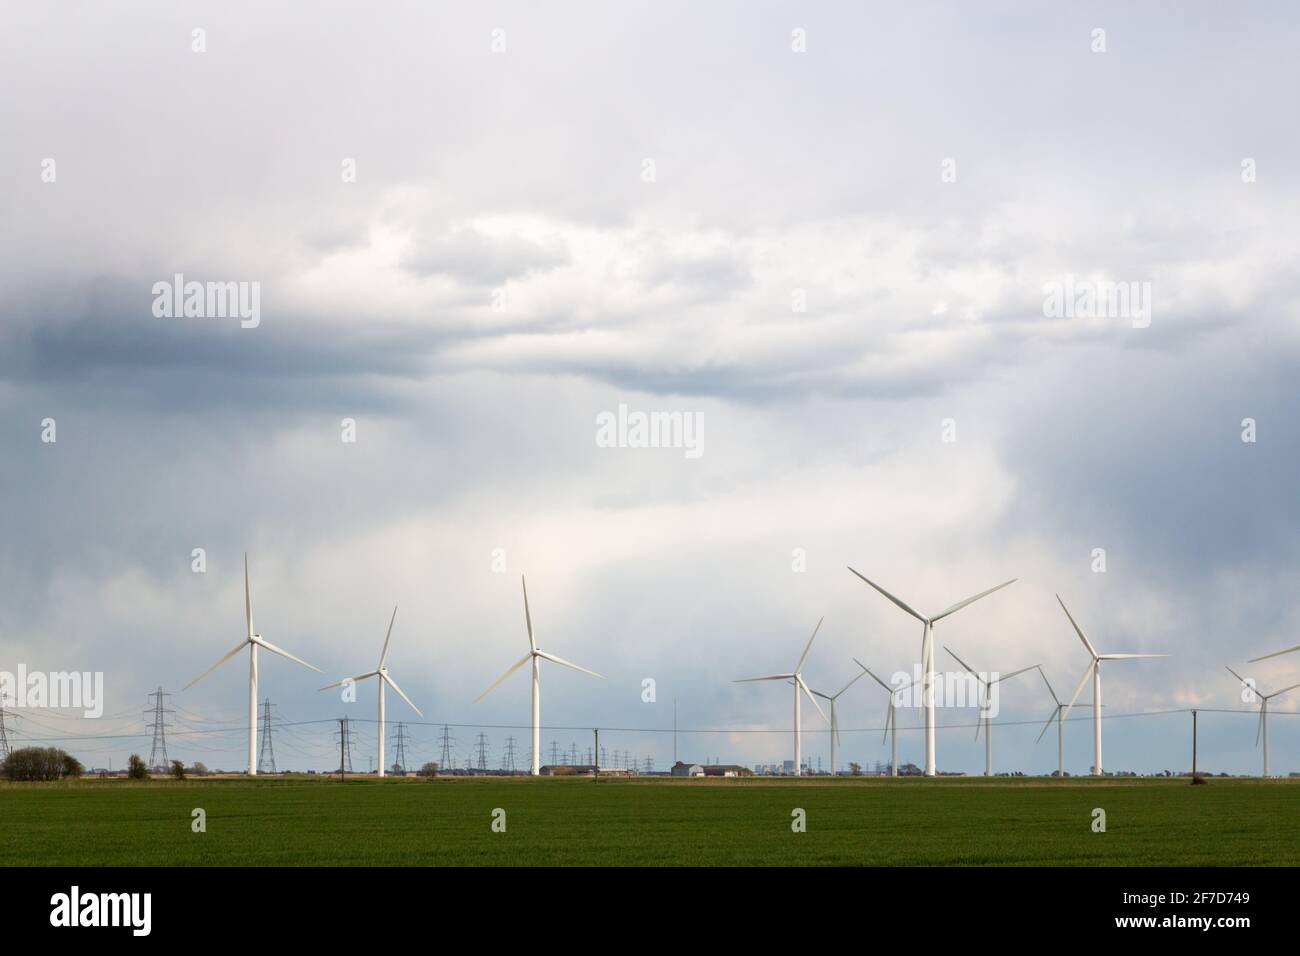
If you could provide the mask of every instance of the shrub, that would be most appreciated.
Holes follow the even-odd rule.
[[[0,771],[6,779],[18,781],[49,781],[58,780],[65,776],[79,776],[83,769],[81,763],[61,749],[55,748],[25,747],[11,751],[0,767]]]
[[[171,764],[171,775],[174,779],[181,780],[185,779],[186,773],[183,762],[179,760],[173,760]]]
[[[191,769],[191,773],[196,776],[204,776],[208,774],[208,768],[201,762],[195,761]]]
[[[128,778],[134,780],[142,780],[149,779],[149,773],[144,761],[138,754],[133,754],[129,756],[128,767]]]
[[[418,772],[420,776],[429,777],[436,776],[438,773],[439,767],[436,762],[425,762]]]

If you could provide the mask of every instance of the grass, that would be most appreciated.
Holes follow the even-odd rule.
[[[621,779],[388,779],[282,778],[0,785],[0,850],[7,865],[132,866],[318,865],[992,865],[1300,865],[1300,781],[1216,780],[1193,788],[1186,779],[811,779],[799,781],[764,778],[719,780]],[[206,810],[206,833],[191,832],[191,810]],[[792,809],[806,810],[807,832],[791,832]],[[494,807],[506,810],[506,833],[490,830]],[[1095,807],[1106,810],[1106,833],[1091,831]]]

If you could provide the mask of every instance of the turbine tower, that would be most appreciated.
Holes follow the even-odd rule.
[[[801,704],[800,691],[803,691],[823,719],[827,720],[826,714],[822,710],[803,679],[801,673],[802,667],[824,618],[821,618],[814,630],[793,672],[742,679],[732,682],[752,682],[778,680],[792,682],[794,690],[794,776],[801,776]]]
[[[980,727],[983,723],[985,734],[985,777],[992,776],[991,718],[988,712],[989,697],[992,685],[1011,678],[1040,666],[1033,665],[999,676],[990,681],[986,679],[967,665],[950,649],[945,646],[945,651],[964,669],[976,679],[980,686],[982,719],[977,719],[975,739],[978,741]]]
[[[257,723],[258,649],[262,648],[316,671],[320,669],[267,641],[259,634],[254,631],[251,609],[251,593],[249,583],[248,561],[246,552],[244,558],[247,636],[208,669],[185,686],[186,690],[245,648],[249,647],[249,706],[248,747],[247,751],[249,775],[257,775]]]
[[[1093,682],[1094,735],[1094,754],[1093,775],[1101,776],[1103,772],[1102,755],[1100,670],[1102,661],[1157,658],[1167,657],[1168,654],[1126,653],[1099,655],[1075,621],[1058,594],[1057,599],[1074,629],[1080,638],[1092,659],[1083,674],[1061,720],[1067,717],[1084,685],[1091,675]]]
[[[833,695],[828,695],[818,691],[812,691],[813,695],[828,700],[830,704],[831,744],[831,775],[835,777],[837,768],[836,759],[836,748],[839,737],[839,728],[836,706],[837,698],[842,695],[858,680],[864,675],[861,671],[845,685],[840,691]]]
[[[1257,730],[1256,747],[1260,745],[1262,736],[1263,747],[1262,752],[1263,762],[1262,777],[1269,777],[1269,764],[1267,722],[1268,703],[1271,698],[1279,696],[1297,688],[1300,684],[1295,684],[1269,694],[1264,694],[1230,668],[1225,668],[1256,696],[1260,698],[1260,719]]]
[[[518,669],[531,661],[532,666],[531,761],[530,774],[536,777],[540,772],[540,663],[543,659],[590,675],[604,680],[602,675],[539,649],[533,630],[526,588],[526,579],[522,579],[527,631],[530,651],[504,673],[475,700],[475,704],[488,694]]]
[[[379,678],[378,685],[378,776],[382,778],[386,775],[384,763],[385,747],[385,685],[390,686],[418,715],[423,716],[419,709],[401,689],[391,677],[386,666],[386,662],[393,625],[397,611],[395,606],[389,625],[378,666],[375,671],[344,679],[319,689],[321,691],[373,677]]]
[[[868,674],[889,694],[889,699],[882,743],[887,736],[891,739],[891,776],[898,777],[897,756],[897,734],[895,700],[896,694],[913,686],[918,682],[914,680],[899,688],[894,688],[883,680],[854,657],[854,660],[863,671]]]
[[[927,618],[849,566],[852,573],[902,610],[914,617],[923,624],[922,655],[923,685],[922,696],[925,707],[925,773],[928,777],[936,775],[935,741],[935,721],[933,683],[934,668],[933,639],[933,627],[937,622],[974,602],[1014,583],[1017,579],[1012,579],[957,603],[931,617]]]
[[[1040,741],[1054,719],[1058,726],[1058,777],[1065,777],[1063,754],[1063,721],[1062,716],[1066,706],[1056,695],[1040,664],[1038,669],[1055,703],[1054,709],[1048,718],[1036,742]],[[1081,707],[1091,707],[1091,704],[1077,704]]]

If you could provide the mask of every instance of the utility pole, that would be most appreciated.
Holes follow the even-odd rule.
[[[559,759],[558,742],[553,739],[551,751],[551,762],[553,766],[559,766]]]
[[[678,759],[677,754],[677,700],[674,695],[673,704],[674,702],[673,715],[673,760],[675,765]]]
[[[1193,727],[1192,767],[1192,779],[1194,783],[1198,777],[1197,770],[1197,709],[1192,709]]]
[[[453,739],[450,734],[448,725],[444,725],[442,730],[441,743],[441,751],[439,765],[440,772],[450,770],[453,766],[453,750],[452,752]]]
[[[144,713],[152,718],[152,728],[153,737],[149,765],[152,770],[166,770],[168,763],[165,735],[166,724],[165,719],[166,714],[173,713],[170,709],[165,708],[164,699],[170,695],[163,692],[160,686],[157,691],[147,696],[156,702]]]
[[[594,736],[594,754],[599,755],[600,751],[599,738],[599,729],[597,728],[593,730]],[[594,765],[594,776],[595,782],[599,782],[599,762],[597,761]]]
[[[5,717],[7,713],[12,719],[18,716],[12,712],[8,712],[0,705],[0,760],[7,758],[11,750],[7,735],[5,723]]]
[[[515,759],[515,739],[512,735],[507,738],[505,754],[503,761],[503,770],[512,773],[516,770]]]
[[[402,775],[405,775],[406,766],[405,749],[406,737],[404,729],[404,723],[399,721],[397,725],[397,729],[395,737],[395,751],[394,764],[395,772]]]
[[[342,779],[345,773],[352,771],[351,758],[352,738],[356,732],[351,729],[349,717],[340,719],[340,728],[339,732],[340,742],[340,774]]]
[[[487,761],[486,753],[487,739],[485,734],[480,732],[478,736],[478,770],[485,772]]]
[[[273,750],[271,716],[271,704],[269,697],[264,700],[259,757],[258,762],[258,773],[269,773],[273,774],[277,773]]]

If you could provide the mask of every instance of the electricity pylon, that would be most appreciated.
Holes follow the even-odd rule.
[[[166,726],[165,715],[173,712],[166,707],[164,699],[170,695],[163,692],[160,686],[157,691],[147,696],[156,702],[145,712],[146,716],[151,718],[151,726],[153,737],[149,766],[153,770],[166,770],[168,766],[165,733]]]
[[[271,713],[271,703],[267,697],[263,705],[263,713],[261,731],[261,737],[257,769],[258,773],[277,773],[273,751]]]

